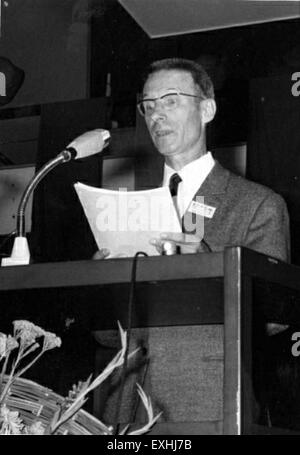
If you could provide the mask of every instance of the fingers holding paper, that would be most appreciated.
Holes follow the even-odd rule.
[[[110,251],[108,249],[104,248],[103,249],[99,249],[93,256],[92,259],[95,260],[101,260],[106,258],[110,255]]]
[[[92,259],[95,260],[99,260],[117,258],[122,258],[131,257],[125,252],[120,252],[115,254],[111,254],[111,252],[109,249],[105,248],[101,249],[100,249],[93,255]]]
[[[157,251],[162,254],[164,242],[169,241],[173,242],[180,247],[180,251],[182,254],[197,253],[202,251],[201,246],[201,238],[195,235],[191,234],[177,233],[170,232],[166,233],[162,233],[159,238],[154,238],[150,240],[150,244],[156,247]]]

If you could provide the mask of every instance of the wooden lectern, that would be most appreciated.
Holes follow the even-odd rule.
[[[284,402],[280,412],[272,403],[274,387],[270,384],[272,359],[268,356],[270,345],[279,335],[269,336],[265,333],[267,324],[288,324],[294,330],[300,321],[300,269],[244,248],[232,247],[221,253],[210,253],[139,258],[137,267],[136,294],[132,325],[133,344],[137,341],[147,354],[147,362],[142,362],[143,386],[150,395],[157,410],[163,410],[162,417],[152,430],[152,434],[250,434],[295,433],[300,427],[292,423],[280,428],[280,422],[284,422]],[[132,258],[121,258],[102,261],[81,261],[35,264],[24,266],[1,268],[0,276],[1,321],[33,317],[32,322],[40,322],[41,315],[46,315],[47,330],[56,330],[49,326],[53,313],[66,315],[64,305],[70,310],[74,306],[79,320],[89,320],[90,328],[111,341],[118,319],[126,329],[129,281],[131,276]],[[286,338],[285,350],[291,358],[286,359],[289,363],[298,361],[292,353],[291,335]],[[94,407],[96,415],[99,409],[96,392]],[[78,353],[77,363],[84,361],[84,355]],[[59,366],[60,371],[71,367],[65,363]],[[134,415],[138,421],[140,413],[137,406]],[[140,374],[132,369],[133,381]],[[75,322],[70,317],[65,328]],[[106,349],[105,340],[99,351]]]

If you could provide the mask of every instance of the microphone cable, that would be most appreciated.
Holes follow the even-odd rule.
[[[205,240],[206,239],[202,238],[201,243],[205,246],[208,251],[208,252],[212,252],[212,248],[210,246]]]
[[[144,252],[138,251],[135,255],[133,259],[131,272],[131,276],[129,297],[127,314],[126,343],[126,348],[124,356],[124,360],[121,372],[121,382],[117,402],[115,414],[113,427],[115,428],[115,435],[118,435],[120,423],[118,422],[120,413],[124,391],[128,358],[130,340],[131,336],[132,320],[132,312],[135,301],[135,295],[136,275],[138,256],[149,256]]]

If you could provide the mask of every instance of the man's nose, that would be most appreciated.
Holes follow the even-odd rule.
[[[151,115],[151,119],[155,122],[159,121],[159,120],[167,118],[166,117],[166,115],[165,110],[162,104],[158,102],[155,103],[154,111]]]

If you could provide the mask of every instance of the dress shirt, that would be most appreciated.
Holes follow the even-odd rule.
[[[177,201],[177,205],[179,216],[182,217],[188,208],[193,199],[194,196],[214,166],[215,161],[210,151],[206,153],[206,154],[188,164],[178,171],[175,170],[166,164],[164,166],[163,186],[169,186],[169,181],[171,176],[176,172],[182,179],[178,186]]]

